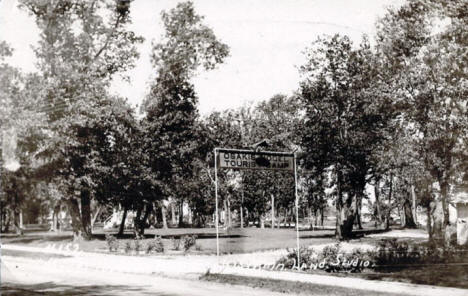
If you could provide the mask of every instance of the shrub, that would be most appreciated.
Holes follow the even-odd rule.
[[[444,251],[444,249],[439,247],[433,243],[421,244],[417,245],[413,243],[404,242],[399,242],[395,239],[383,239],[378,244],[378,248],[374,255],[373,259],[376,265],[375,268],[377,269],[398,268],[402,268],[417,264],[442,263],[449,257]]]
[[[154,251],[155,252],[160,253],[164,252],[164,245],[161,237],[159,236],[155,236],[154,239],[148,242],[146,250],[146,253],[149,254]]]
[[[361,263],[368,257],[363,255],[365,252],[358,248],[353,249],[351,252],[346,252],[341,249],[341,243],[335,243],[337,244],[324,247],[322,251],[318,253],[318,257],[317,259],[319,263],[321,262],[325,263],[323,269],[328,272],[361,272],[364,268]]]
[[[187,235],[182,237],[182,240],[184,251],[188,251],[190,248],[196,244],[196,235]]]
[[[149,241],[146,245],[146,254],[148,254],[152,253],[152,252],[154,248],[152,241]]]
[[[137,239],[135,239],[134,242],[134,249],[137,254],[138,254],[141,249],[142,249],[142,245],[141,240]]]
[[[319,253],[312,248],[301,247],[299,252],[300,266],[297,266],[297,249],[289,250],[287,255],[276,262],[277,266],[281,264],[287,269],[300,268],[306,267],[312,269],[316,267],[322,269],[327,272],[360,272],[369,264],[363,265],[364,260],[370,261],[370,256],[365,252],[360,249],[354,249],[350,252],[346,253],[341,248],[341,246],[338,242],[337,244],[324,247]]]
[[[458,246],[439,244],[435,242],[422,243],[406,242],[399,242],[395,239],[382,239],[378,245],[378,249],[372,257],[376,264],[376,269],[397,268],[403,268],[418,264],[433,264],[448,263],[468,261],[468,257],[464,255],[467,250],[462,247]]]
[[[305,264],[310,267],[310,264],[315,264],[317,256],[317,255],[314,249],[310,249],[305,247],[301,247],[299,253],[300,263],[301,265]],[[292,269],[293,267],[297,266],[297,249],[293,249],[291,250],[287,249],[288,253],[286,256],[280,259],[276,262],[276,265],[284,265],[284,268],[288,269]]]
[[[180,238],[172,237],[171,239],[171,243],[173,247],[173,250],[180,250],[181,239]]]
[[[127,254],[131,252],[132,248],[130,241],[126,241],[125,245],[124,252],[127,253]]]
[[[350,252],[344,252],[339,243],[324,247],[322,251],[316,253],[313,249],[301,248],[299,253],[301,265],[306,264],[307,267],[315,266],[328,272],[360,272],[366,268],[372,268],[378,271],[398,270],[399,269],[409,268],[420,265],[425,265],[445,263],[468,263],[468,248],[459,246],[446,246],[431,242],[429,243],[422,243],[399,241],[396,239],[384,239],[379,241],[376,249],[364,250],[358,248],[354,249]],[[297,263],[297,250],[288,250],[288,254],[276,262],[276,265],[282,264],[287,269],[298,268]]]
[[[105,237],[108,248],[110,252],[117,251],[119,247],[119,243],[115,236],[108,234],[106,234]]]
[[[154,241],[155,247],[155,251],[159,253],[165,252],[164,251],[165,249],[162,238],[161,236],[155,236]]]

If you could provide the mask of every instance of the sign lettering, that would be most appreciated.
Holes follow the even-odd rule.
[[[287,154],[279,154],[261,152],[247,151],[240,150],[238,151],[222,151],[218,152],[217,163],[220,168],[241,169],[260,169],[275,170],[294,171],[294,156]]]

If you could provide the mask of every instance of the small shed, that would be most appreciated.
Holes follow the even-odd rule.
[[[455,206],[457,215],[457,244],[462,245],[468,245],[468,185],[463,185],[465,186],[460,186],[456,189],[454,193],[454,197],[451,203]]]

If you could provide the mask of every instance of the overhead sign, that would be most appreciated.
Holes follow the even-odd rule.
[[[259,152],[247,150],[219,149],[217,155],[217,164],[219,168],[240,169],[260,169],[273,170],[294,171],[294,156],[292,153],[274,152]]]
[[[219,215],[218,206],[219,202],[218,195],[218,168],[239,169],[256,169],[288,171],[294,172],[294,178],[296,218],[296,235],[298,255],[298,266],[300,266],[300,258],[299,253],[300,247],[299,224],[299,206],[297,190],[297,173],[296,158],[294,153],[283,152],[257,151],[257,147],[258,149],[264,141],[263,141],[255,145],[255,150],[244,150],[220,148],[214,148],[215,162],[215,176],[214,180],[215,190],[215,215],[216,237],[216,253],[219,260]]]

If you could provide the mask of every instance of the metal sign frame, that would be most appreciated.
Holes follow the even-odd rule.
[[[237,149],[219,148],[215,148],[214,151],[215,185],[215,211],[216,243],[217,258],[219,262],[219,225],[218,202],[218,179],[217,175],[218,167],[218,156],[219,152],[233,153],[254,154],[259,154],[275,156],[284,156],[293,157],[294,188],[295,199],[296,217],[296,232],[297,254],[297,265],[300,266],[300,248],[299,225],[299,205],[297,189],[297,171],[296,152],[285,152],[263,151],[247,150]],[[241,168],[244,169],[256,170],[261,169],[268,169],[266,168],[257,167],[255,168]],[[231,168],[225,168],[228,169],[233,169],[238,170],[242,169],[233,167]],[[288,171],[290,170],[278,169],[277,170],[282,171]],[[271,170],[275,170],[274,168],[268,168]]]
[[[224,149],[218,148],[216,160],[219,168],[246,170],[264,170],[293,171],[294,169],[294,154],[287,152],[259,151],[235,149]],[[257,162],[260,158],[263,163],[262,164]],[[220,156],[224,154],[224,158]]]

